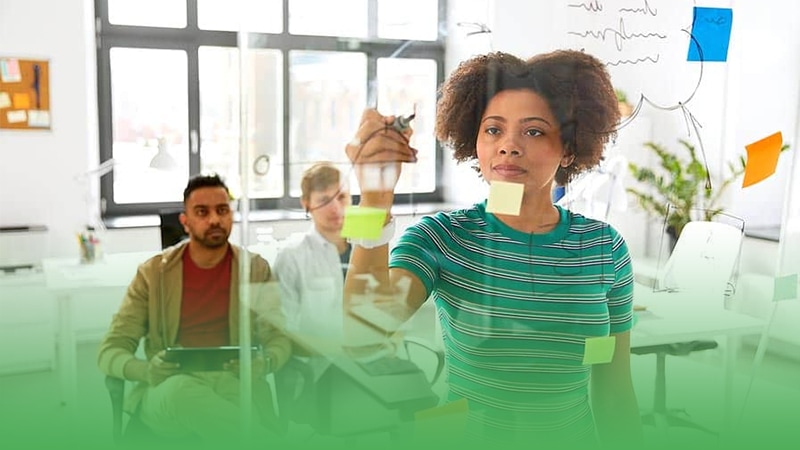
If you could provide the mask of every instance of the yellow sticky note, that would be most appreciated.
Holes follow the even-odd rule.
[[[615,344],[615,336],[603,336],[601,337],[596,337],[586,338],[583,361],[583,365],[604,364],[611,362],[614,356]]]
[[[490,190],[486,208],[487,212],[498,214],[515,215],[519,215],[521,207],[524,189],[524,185],[519,183],[513,183],[498,181],[493,181],[490,186]]]
[[[0,109],[7,108],[11,106],[12,106],[12,104],[10,96],[5,92],[0,92]]]
[[[747,158],[742,188],[747,187],[762,181],[772,175],[775,171],[783,142],[781,132],[778,132],[758,141],[750,144],[745,147],[747,152]]]
[[[381,236],[387,214],[386,210],[378,208],[351,206],[345,210],[343,226],[341,232],[341,236],[347,238],[376,239]]]
[[[440,406],[419,411],[414,414],[415,423],[414,432],[415,438],[422,438],[427,442],[443,435],[443,433],[453,436],[458,436],[463,435],[466,427],[468,411],[468,400],[463,398]]]
[[[13,93],[13,102],[14,108],[19,109],[26,109],[30,108],[30,96],[26,93]]]
[[[774,290],[773,301],[789,300],[797,298],[798,290],[798,273],[781,277],[776,277],[774,281]]]

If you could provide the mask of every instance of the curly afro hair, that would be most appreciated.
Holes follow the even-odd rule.
[[[443,144],[452,148],[454,157],[459,162],[477,160],[476,140],[480,122],[487,105],[494,95],[505,89],[529,89],[545,99],[558,123],[562,142],[567,152],[575,158],[569,167],[559,167],[555,179],[558,184],[565,185],[577,175],[598,165],[601,160],[605,144],[616,136],[616,126],[620,119],[616,95],[605,66],[593,56],[578,51],[560,50],[523,60],[507,53],[497,52],[478,56],[462,62],[441,87],[437,104],[436,136]]]

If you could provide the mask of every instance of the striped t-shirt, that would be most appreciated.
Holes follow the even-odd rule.
[[[549,233],[527,234],[510,228],[485,210],[485,202],[466,209],[425,217],[406,231],[392,250],[390,266],[405,269],[415,274],[435,301],[444,336],[451,399],[468,398],[470,406],[470,431],[482,430],[485,437],[528,440],[532,438],[594,440],[594,426],[588,398],[589,366],[583,364],[585,339],[628,331],[632,324],[633,278],[628,250],[623,238],[608,224],[559,208],[559,224]]]

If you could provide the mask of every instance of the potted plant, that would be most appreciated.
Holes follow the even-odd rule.
[[[724,211],[719,204],[726,189],[744,173],[746,161],[743,155],[734,162],[729,162],[727,166],[727,175],[718,186],[706,186],[709,175],[704,164],[698,157],[695,147],[685,140],[678,140],[685,155],[678,155],[653,142],[647,142],[643,145],[658,156],[659,167],[655,168],[640,166],[634,163],[629,163],[629,170],[640,186],[626,188],[627,192],[633,195],[643,210],[650,215],[657,218],[666,218],[667,231],[674,243],[687,223],[693,219],[710,220]],[[790,146],[786,144],[780,150],[785,151]],[[701,211],[700,217],[691,217]]]

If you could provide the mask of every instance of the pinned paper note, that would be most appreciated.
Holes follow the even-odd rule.
[[[50,116],[48,111],[42,110],[28,110],[28,127],[47,128],[50,126]]]
[[[747,158],[742,186],[744,188],[752,185],[764,180],[775,172],[783,142],[781,132],[778,132],[746,146]]]
[[[378,208],[351,206],[345,210],[344,222],[341,232],[342,237],[350,238],[371,239],[377,239],[381,236],[387,214],[386,210]]]
[[[13,83],[20,82],[22,78],[18,59],[0,59],[0,81],[7,83]]]
[[[26,93],[13,93],[13,104],[14,108],[19,109],[26,109],[30,108],[30,96]]]
[[[493,181],[491,184],[486,208],[487,212],[498,214],[513,215],[518,216],[520,213],[524,190],[524,185],[519,183],[513,183],[498,181]]]
[[[6,116],[9,124],[22,123],[27,121],[27,115],[25,110],[15,110],[11,111],[8,111]]]
[[[776,277],[774,281],[774,288],[773,301],[791,300],[797,298],[798,294],[798,274],[789,275],[780,277]]]
[[[616,340],[615,336],[603,336],[601,337],[596,337],[586,338],[584,351],[583,362],[584,365],[605,364],[612,361],[614,354]]]
[[[12,106],[12,104],[10,96],[5,92],[0,92],[0,109],[7,108]]]
[[[687,61],[714,61],[723,62],[727,60],[727,56],[732,26],[732,9],[726,8],[694,7],[693,20]]]

